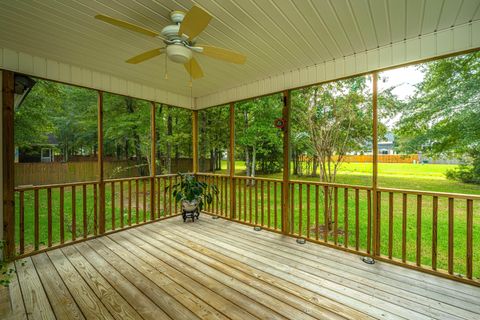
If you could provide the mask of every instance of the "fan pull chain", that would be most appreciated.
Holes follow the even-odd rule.
[[[168,61],[167,56],[167,54],[165,54],[165,72],[164,79],[167,80],[168,80],[168,72],[167,65],[168,67],[167,59]]]

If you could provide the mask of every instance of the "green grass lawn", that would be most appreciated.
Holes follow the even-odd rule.
[[[455,168],[451,165],[413,164],[381,164],[379,166],[379,186],[383,187],[457,193],[480,194],[480,186],[467,184],[445,179],[446,170]],[[281,229],[281,187],[279,182],[275,189],[273,183],[263,182],[263,197],[261,183],[257,183],[255,187],[238,186],[235,192],[237,219],[262,224]],[[314,228],[317,210],[315,199],[316,188],[303,186],[300,198],[300,187],[296,184],[294,188],[293,233],[317,237]],[[344,188],[338,188],[338,228],[342,231],[337,240],[339,244],[355,248],[357,236],[355,194],[354,189],[349,189],[346,199]],[[464,274],[466,269],[466,202],[462,200],[455,200],[454,239],[454,272]],[[422,199],[421,230],[421,262],[425,265],[431,265],[432,248],[433,198],[425,195]],[[363,163],[345,163],[339,170],[337,182],[343,184],[371,186],[372,165]],[[448,235],[448,200],[440,197],[438,209],[438,255],[437,268],[447,269]],[[417,212],[417,197],[407,196],[407,222],[406,226],[407,260],[414,263],[416,254]],[[402,201],[401,194],[394,194],[391,223],[393,232],[392,244],[394,257],[401,258],[402,240]],[[358,247],[362,250],[367,249],[368,211],[367,191],[361,190],[358,195]],[[388,255],[389,231],[389,193],[382,193],[381,204],[381,255]],[[474,206],[474,276],[480,278],[480,201],[475,201]],[[33,192],[25,192],[25,240],[27,249],[33,247]],[[47,200],[45,191],[40,191],[40,244],[46,246],[47,236]],[[52,190],[52,220],[53,242],[59,243],[59,190]],[[65,240],[72,238],[72,207],[71,190],[67,188],[65,192]],[[129,216],[128,209],[128,184],[124,184],[124,225],[128,225],[130,215],[133,223],[136,223],[136,209],[135,184],[132,183],[132,209]],[[226,214],[230,212],[228,200],[230,190],[225,182],[219,197],[221,202],[208,208],[209,211],[221,210]],[[77,238],[83,236],[83,206],[81,189],[77,188],[76,206],[77,226]],[[87,233],[93,233],[93,188],[88,187],[87,192]],[[146,201],[147,205],[144,212],[142,186],[140,186],[138,213],[139,220],[143,222],[143,214],[149,219],[149,187],[147,183]],[[106,193],[106,228],[111,230],[112,220],[112,212],[111,189],[107,184]],[[115,222],[117,229],[121,222],[119,187],[118,183],[115,192]],[[323,190],[319,187],[318,222],[321,226],[324,222]],[[155,213],[163,216],[169,212],[168,196],[163,206],[163,193],[161,194],[160,212]],[[243,175],[245,169],[241,162],[236,162],[236,175]],[[295,180],[319,181],[314,177],[291,177]],[[282,173],[260,176],[281,179]],[[223,173],[226,173],[226,163],[222,163]],[[333,235],[329,234],[329,241],[333,241]],[[306,200],[310,191],[310,202]],[[323,239],[320,233],[319,240]],[[163,184],[160,188],[163,192]]]

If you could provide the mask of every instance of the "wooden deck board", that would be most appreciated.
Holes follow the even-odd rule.
[[[9,308],[0,308],[1,319],[258,319],[451,319],[480,319],[480,288],[380,262],[372,266],[364,264],[358,256],[311,243],[304,245],[296,244],[293,238],[266,231],[256,232],[250,227],[222,219],[214,220],[205,215],[196,223],[186,223],[176,218],[138,227],[19,260],[15,264],[16,271],[9,292],[12,301]]]

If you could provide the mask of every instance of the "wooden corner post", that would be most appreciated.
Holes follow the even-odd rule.
[[[235,182],[234,178],[235,172],[235,151],[234,153],[235,147],[235,104],[232,102],[229,107],[230,107],[229,112],[229,132],[230,136],[229,151],[229,168],[230,190],[230,218],[234,220],[236,216],[235,189]]]
[[[372,101],[372,115],[373,119],[372,126],[372,143],[373,165],[372,183],[373,201],[373,255],[380,255],[380,227],[379,229],[380,222],[379,207],[377,190],[378,186],[378,75],[375,71],[372,75],[373,88]]]
[[[99,183],[99,234],[105,233],[105,192],[104,173],[103,166],[104,162],[103,147],[103,92],[98,90],[98,98],[97,102],[98,114],[97,132],[98,140],[98,154],[97,159],[98,163],[99,177],[98,181]]]
[[[284,234],[288,234],[290,229],[290,224],[294,222],[289,220],[289,191],[290,169],[290,118],[291,98],[291,94],[290,90],[283,91],[283,102],[282,117],[286,123],[284,128],[283,139],[283,171],[282,194],[282,231]]]
[[[197,175],[198,169],[198,110],[193,110],[192,113],[192,134],[193,154],[193,173]]]
[[[4,252],[6,260],[12,259],[15,254],[15,220],[14,187],[14,111],[14,72],[8,71],[1,72],[2,78],[2,153],[3,159],[2,169],[3,179],[2,183],[3,189],[3,237],[5,241]]]
[[[156,103],[151,101],[151,110],[150,121],[151,129],[150,127],[151,135],[151,154],[150,167],[151,165],[150,172],[150,219],[153,220],[155,219],[155,187],[156,165]]]

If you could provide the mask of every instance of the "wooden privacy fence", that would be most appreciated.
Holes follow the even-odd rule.
[[[99,170],[97,161],[80,161],[76,162],[27,163],[15,163],[14,169],[15,171],[15,186],[57,184],[78,182],[81,181],[93,181],[98,180],[98,174]],[[117,161],[110,160],[103,162],[104,170],[104,176],[108,178],[121,178],[141,175],[141,171],[136,162],[134,161],[121,160]],[[158,159],[158,173],[166,171],[169,166],[171,173],[192,171],[192,158],[184,158],[172,159],[169,165],[167,159],[162,157]]]
[[[104,180],[102,184],[104,189],[104,204],[100,199],[101,183],[95,181],[48,185],[19,187],[15,188],[16,215],[18,223],[15,229],[17,254],[23,255],[49,248],[90,238],[100,234],[100,222],[104,220],[104,227],[106,232],[117,230],[151,221],[155,221],[176,215],[180,212],[180,207],[173,197],[171,188],[167,188],[178,181],[178,177],[174,175],[164,175],[153,177],[142,177]],[[154,180],[153,189],[151,184]]]
[[[289,225],[286,234],[299,238],[401,265],[480,285],[480,196],[474,195],[427,192],[398,189],[378,188],[375,192],[372,187],[289,180],[288,199],[288,217],[286,222],[282,216],[282,201],[283,197],[282,180],[210,174],[198,174],[199,180],[216,185],[220,192],[211,205],[206,206],[205,211],[238,222],[281,233],[283,224]]]

